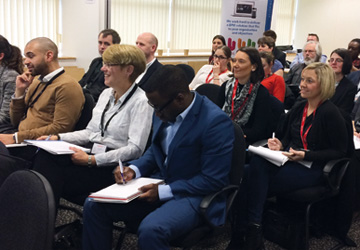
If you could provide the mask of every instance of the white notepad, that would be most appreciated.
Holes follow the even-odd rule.
[[[261,147],[263,146],[255,147],[250,145],[248,149],[250,153],[251,152],[259,155],[270,162],[279,167],[280,167],[286,163],[289,159],[288,157],[282,154],[282,153],[286,151],[278,151],[270,150],[269,148]],[[308,168],[310,168],[312,164],[312,162],[306,161],[299,161],[297,162]]]
[[[43,140],[25,140],[26,143],[40,148],[50,153],[55,155],[72,154],[74,153],[74,151],[69,149],[69,147],[75,147],[82,150],[87,153],[90,153],[90,149],[85,148],[80,146],[63,141],[59,140],[47,140],[49,141]]]
[[[141,191],[139,191],[139,188],[145,185],[152,184],[160,184],[164,182],[163,180],[159,179],[140,177],[141,178],[131,180],[125,184],[114,184],[90,195],[89,198],[92,198],[93,201],[101,202],[116,203],[127,203],[133,200],[141,195]]]

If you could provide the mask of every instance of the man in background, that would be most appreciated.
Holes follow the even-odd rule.
[[[103,90],[107,87],[104,83],[104,74],[101,70],[102,65],[103,67],[102,55],[107,47],[113,44],[120,44],[121,40],[120,36],[115,30],[111,29],[105,29],[100,32],[98,36],[98,49],[100,56],[94,59],[91,63],[88,70],[79,82],[83,88],[85,92],[90,93],[94,99],[95,102],[97,102],[99,96]]]
[[[286,65],[286,54],[279,49],[275,46],[274,45],[273,53],[274,57],[282,63],[283,67],[284,69]],[[275,43],[276,43],[277,35],[274,30],[268,30],[263,33],[263,36],[267,36],[273,38]]]
[[[301,73],[304,68],[308,65],[314,62],[319,62],[322,54],[322,50],[319,42],[313,41],[308,41],[305,45],[302,52],[303,53],[304,61],[303,63],[296,64],[295,66],[291,68],[289,72],[286,76],[285,79],[285,83],[288,85],[295,85],[299,86],[300,85],[301,77]]]
[[[302,52],[301,52],[297,54],[293,60],[290,65],[290,69],[291,68],[295,65],[299,63],[304,63],[304,57]],[[317,34],[313,33],[309,33],[307,37],[307,38],[306,42],[313,41],[319,42],[319,38]],[[326,63],[327,59],[327,56],[323,54],[321,56],[320,62],[325,63]]]
[[[155,71],[161,67],[162,67],[162,65],[155,57],[155,53],[157,49],[158,45],[158,40],[154,34],[147,32],[140,34],[137,38],[136,42],[136,46],[142,50],[144,52],[146,60],[146,68],[144,72],[136,79],[136,83],[143,89],[144,89],[150,77]]]
[[[11,122],[19,131],[14,134],[0,134],[0,141],[6,145],[9,144],[20,143],[27,139],[35,139],[44,134],[57,134],[63,132],[68,132],[73,130],[80,116],[84,102],[84,96],[80,86],[71,76],[67,75],[62,67],[60,67],[58,60],[58,49],[55,43],[46,37],[39,37],[28,42],[24,50],[25,58],[24,63],[29,70],[16,78],[16,89],[11,101],[10,110],[10,116]]]

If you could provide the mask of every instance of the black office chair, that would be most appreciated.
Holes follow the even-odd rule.
[[[219,86],[215,84],[203,84],[201,85],[194,90],[201,95],[203,95],[210,99],[212,102],[219,106],[218,103],[218,98],[219,94],[220,86]]]
[[[200,205],[201,210],[201,215],[203,219],[203,223],[184,236],[171,242],[170,244],[175,247],[181,247],[186,249],[197,244],[197,243],[206,238],[211,238],[216,236],[225,231],[225,225],[219,226],[213,225],[207,216],[207,209],[211,206],[211,202],[220,196],[227,195],[226,212],[226,217],[229,219],[230,210],[234,200],[238,192],[238,189],[242,179],[243,172],[243,168],[245,161],[245,153],[246,145],[243,132],[239,125],[233,122],[234,126],[235,136],[234,147],[232,157],[232,166],[229,174],[230,184],[218,192],[205,196]],[[134,228],[128,228],[127,226],[121,231],[116,248],[117,250],[121,249],[121,246],[126,233],[135,233],[136,229]]]
[[[40,174],[34,171],[28,170],[19,170],[10,175],[3,184],[0,189],[0,249],[5,250],[37,250],[41,249],[48,250],[52,249],[53,232],[55,223],[55,204],[52,190],[50,185],[46,179]]]
[[[92,113],[93,109],[95,106],[95,102],[91,94],[86,92],[84,92],[85,101],[84,104],[80,117],[74,128],[75,131],[85,129],[87,125],[90,121],[92,117]]]

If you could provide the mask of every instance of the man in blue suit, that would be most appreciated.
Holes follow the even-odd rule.
[[[83,243],[84,249],[111,249],[112,239],[112,221],[121,221],[138,225],[138,244],[140,249],[168,249],[170,241],[188,232],[202,222],[199,213],[199,205],[204,196],[219,190],[228,184],[228,179],[231,163],[234,135],[233,125],[227,115],[208,99],[189,90],[185,75],[181,68],[170,65],[166,65],[153,74],[151,82],[145,90],[149,103],[155,110],[155,116],[153,120],[153,134],[151,146],[140,159],[130,162],[130,166],[125,168],[124,173],[126,181],[143,176],[148,176],[165,179],[165,185],[146,185],[141,188],[142,194],[138,199],[124,205],[120,204],[99,203],[86,200],[84,207],[84,220]],[[225,222],[225,198],[214,203],[210,210],[209,215],[213,223],[219,225]],[[118,166],[114,173],[116,182],[121,183],[120,171]]]

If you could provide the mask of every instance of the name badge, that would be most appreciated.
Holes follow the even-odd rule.
[[[96,143],[94,143],[92,148],[91,153],[97,155],[95,154],[104,153],[106,152],[106,148],[108,148],[104,145]]]

